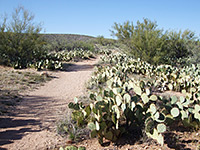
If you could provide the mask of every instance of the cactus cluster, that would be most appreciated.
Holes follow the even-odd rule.
[[[75,49],[71,51],[67,51],[53,52],[49,53],[46,55],[39,61],[32,63],[28,64],[29,67],[32,67],[37,69],[38,70],[48,69],[51,70],[62,70],[63,68],[63,62],[76,61],[82,59],[89,59],[95,57],[95,56],[94,52],[87,50],[77,49]],[[103,49],[101,50],[100,50],[96,53],[107,55],[111,54],[111,51],[108,49]],[[17,62],[14,67],[17,68],[22,68]]]
[[[99,143],[103,144],[103,138],[113,141],[115,141],[120,138],[120,136],[124,134],[128,128],[135,128],[139,127],[144,130],[147,136],[152,138],[162,145],[164,144],[164,134],[173,121],[181,122],[184,125],[189,127],[198,129],[200,126],[200,94],[199,83],[200,75],[198,66],[194,66],[182,68],[178,68],[167,65],[153,66],[143,61],[129,57],[124,54],[117,53],[103,56],[102,59],[105,65],[97,67],[88,85],[89,87],[89,97],[92,103],[83,105],[84,104],[78,102],[69,104],[70,108],[74,109],[73,116],[75,116],[76,120],[79,125],[87,125],[91,130],[91,137],[98,137]],[[183,96],[178,97],[174,96],[167,98],[155,94],[157,90],[162,91],[169,90],[182,92]],[[143,78],[136,79],[132,76],[137,74],[153,80],[143,80]]]
[[[88,50],[88,51],[80,49],[75,49],[77,50],[70,51],[52,52],[48,54],[42,59],[41,60],[34,63],[35,64],[31,64],[28,66],[31,66],[39,70],[45,69],[56,70],[60,70],[64,67],[63,66],[62,62],[65,61],[65,62],[78,60],[81,59],[88,59],[94,57],[94,53]],[[17,65],[16,67],[18,67]]]
[[[91,51],[79,50],[75,50],[73,51],[65,52],[63,55],[63,61],[72,61],[76,59],[88,59],[94,57],[94,55]]]
[[[62,62],[58,61],[57,61],[46,59],[47,60],[42,60],[40,61],[35,63],[35,68],[38,70],[48,69],[51,70],[58,70],[62,69]]]
[[[74,146],[65,146],[64,148],[62,147],[59,148],[59,150],[86,150],[86,148],[82,146],[78,147]]]
[[[89,51],[90,50],[75,49],[71,51],[66,51],[66,50],[58,52],[53,52],[49,54],[52,59],[54,59],[62,61],[73,61],[77,59],[88,59],[94,57],[94,56],[93,52]]]

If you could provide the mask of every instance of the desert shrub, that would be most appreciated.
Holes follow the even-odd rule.
[[[152,21],[148,19],[144,19],[143,22],[137,21],[137,25],[133,25],[133,22],[128,21],[123,24],[120,24],[114,23],[112,34],[118,38],[118,40],[129,47],[126,51],[128,54],[137,58],[140,58],[152,64],[171,64],[173,65],[177,63],[185,63],[184,59],[188,58],[188,56],[192,56],[193,55],[192,51],[194,51],[196,38],[194,33],[189,30],[185,30],[184,32],[168,31],[164,32],[164,30],[158,28],[158,26],[156,22],[152,22]]]
[[[105,36],[98,36],[96,39],[96,43],[101,45],[104,46],[111,46],[116,44],[114,43],[116,43],[114,39],[108,39],[103,37]]]
[[[6,21],[6,18],[4,18],[4,22],[1,24],[0,43],[0,63],[4,65],[13,66],[16,68],[23,68],[27,67],[28,64],[33,62],[39,60],[45,52],[41,50],[44,43],[40,38],[39,34],[38,34],[42,29],[40,24],[37,25],[33,23],[34,16],[23,7],[19,6],[21,7],[16,8],[12,15],[11,20],[8,24]]]
[[[66,49],[66,45],[67,41],[65,40],[61,40],[55,39],[55,40],[49,43],[50,42],[47,43],[48,47],[46,47],[47,49],[45,50],[52,51],[57,51],[55,52],[61,51],[65,49]]]
[[[47,44],[45,46],[45,50],[49,52],[55,51],[57,52],[65,50],[70,51],[80,49],[85,50],[94,51],[95,47],[94,48],[94,43],[90,42],[80,41],[69,41],[62,39],[58,39],[56,40],[51,42],[47,41]]]
[[[200,62],[200,44],[199,40],[195,40],[195,41],[187,43],[187,46],[190,52],[191,52],[190,57],[186,59],[186,62],[189,64],[199,64]]]
[[[186,64],[187,59],[193,56],[193,53],[196,48],[197,48],[195,42],[196,44],[196,38],[194,32],[193,32],[189,30],[185,30],[184,32],[178,31],[180,32],[173,31],[167,32],[167,37],[166,42],[167,40],[166,46],[167,52],[164,58],[165,62],[172,65],[177,65]]]
[[[75,41],[73,42],[67,42],[65,46],[65,49],[68,50],[80,49],[85,50],[94,51],[94,43],[90,42],[79,41]]]

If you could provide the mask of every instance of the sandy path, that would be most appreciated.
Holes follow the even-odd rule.
[[[6,116],[0,119],[0,149],[5,150],[35,150],[48,149],[54,147],[55,145],[63,142],[63,140],[60,136],[56,134],[55,130],[56,122],[63,114],[66,109],[69,102],[72,101],[75,96],[81,96],[84,92],[84,88],[85,82],[89,80],[95,64],[97,63],[98,59],[94,59],[76,63],[68,68],[66,71],[54,72],[53,75],[55,78],[38,89],[30,92],[26,93],[24,100],[16,107],[15,116]]]

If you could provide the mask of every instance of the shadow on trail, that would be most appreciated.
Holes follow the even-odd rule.
[[[70,72],[85,71],[93,69],[96,65],[86,65],[74,64],[64,63],[63,66],[63,70],[62,71]]]
[[[17,112],[19,112],[17,116],[24,117],[38,118],[41,122],[46,123],[51,122],[55,122],[57,119],[55,115],[55,111],[60,108],[63,107],[67,106],[67,100],[66,102],[62,102],[58,103],[58,102],[55,98],[46,96],[47,97],[35,96],[26,96],[23,101],[23,104],[19,104],[20,106],[18,110],[17,108]],[[43,128],[42,125],[41,128]]]
[[[13,140],[18,140],[22,138],[27,132],[37,132],[40,130],[32,130],[32,129],[27,127],[23,127],[24,126],[31,125],[36,125],[40,124],[40,122],[33,119],[21,119],[5,118],[0,118],[0,129],[3,131],[0,131],[0,146],[7,144],[13,143]],[[13,129],[17,127],[21,127],[23,128],[21,128]],[[4,149],[0,147],[0,150],[2,149],[2,150]]]
[[[2,148],[1,147],[1,146],[12,143],[16,140],[20,140],[21,139],[27,134],[33,132],[41,132],[39,131],[49,128],[50,130],[50,125],[55,122],[57,118],[56,118],[54,114],[53,116],[54,110],[58,107],[65,105],[62,103],[55,105],[55,101],[54,99],[50,97],[31,96],[27,96],[23,99],[22,103],[23,104],[19,103],[15,110],[15,114],[11,114],[8,116],[0,116],[0,150],[6,150]],[[45,109],[45,105],[48,105],[48,109]],[[43,109],[43,111],[39,110]]]
[[[23,126],[28,125],[33,125],[40,124],[38,123],[40,122],[33,119],[29,119],[25,120],[21,119],[5,118],[1,118],[0,121],[1,125],[0,123],[0,128],[11,128]]]
[[[24,95],[22,99],[17,103],[15,108],[13,108],[13,113],[8,116],[0,116],[0,150],[2,146],[7,146],[7,144],[11,144],[16,145],[17,141],[21,139],[26,139],[26,135],[30,133],[36,133],[47,129],[48,131],[54,129],[59,117],[63,116],[63,112],[66,110],[69,100],[71,100],[71,93],[65,93],[70,91],[61,91],[63,86],[58,86],[53,84],[52,91],[50,88],[46,88],[45,91],[34,92],[30,94]],[[80,63],[74,64],[64,63],[63,71],[67,73],[68,72],[88,71],[94,68],[95,65],[91,64],[87,63],[79,64]],[[56,77],[52,76],[52,78],[59,78],[60,76]],[[72,79],[70,77],[67,81]],[[72,77],[73,73],[69,76]],[[56,96],[60,94],[62,96]],[[67,100],[60,100],[65,99]],[[57,82],[60,83],[62,82]]]

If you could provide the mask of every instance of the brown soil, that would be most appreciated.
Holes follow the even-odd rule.
[[[69,102],[73,100],[75,96],[79,96],[84,94],[84,90],[85,84],[89,79],[93,70],[94,65],[97,63],[98,59],[92,59],[88,60],[72,64],[73,65],[67,65],[67,69],[63,71],[53,72],[49,73],[55,78],[44,85],[33,91],[28,92],[24,94],[23,100],[16,106],[15,110],[12,115],[8,116],[1,116],[0,121],[0,149],[5,150],[7,149],[12,150],[37,150],[54,148],[57,145],[61,144],[66,141],[62,138],[56,134],[56,123],[63,115],[66,109]]]

